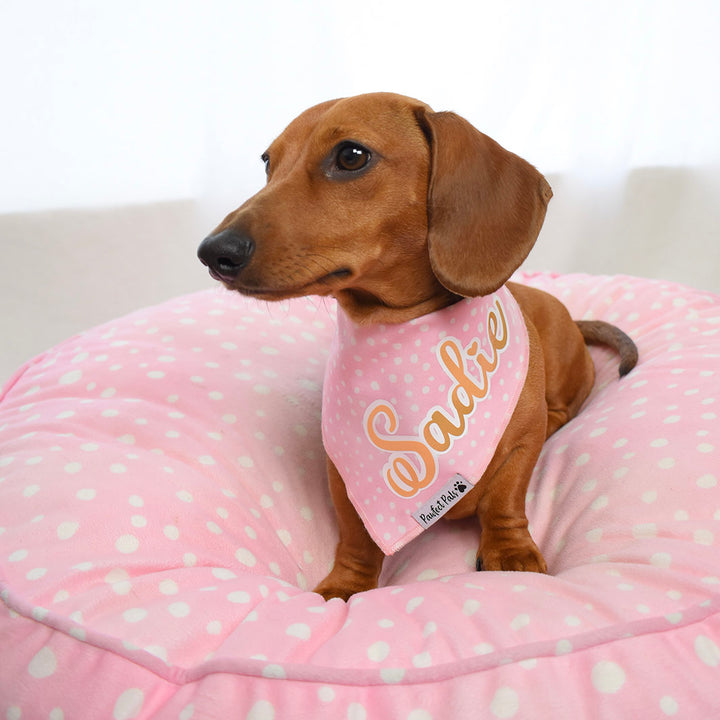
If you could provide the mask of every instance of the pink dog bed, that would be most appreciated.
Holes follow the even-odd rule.
[[[112,718],[284,720],[290,718],[433,720],[448,718],[701,718],[720,712],[720,439],[720,297],[671,284],[625,277],[522,275],[518,279],[558,295],[578,318],[601,318],[617,323],[637,340],[641,364],[620,381],[614,354],[593,347],[598,381],[581,414],[547,442],[530,487],[527,506],[533,534],[549,564],[550,575],[474,572],[478,528],[474,522],[439,523],[386,562],[379,590],[327,603],[310,591],[332,563],[336,531],[325,480],[320,431],[321,383],[334,323],[333,303],[310,298],[268,306],[217,289],[190,295],[125,317],[68,340],[22,368],[3,391],[0,415],[0,717],[15,720]]]

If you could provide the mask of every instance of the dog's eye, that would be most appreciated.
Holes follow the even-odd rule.
[[[265,166],[265,171],[267,175],[269,172],[269,167],[270,159],[268,154],[267,153],[263,153],[261,157],[262,160]]]
[[[359,145],[352,143],[343,143],[338,149],[336,157],[336,164],[338,169],[350,172],[358,171],[366,166],[370,160],[371,156],[370,151]]]

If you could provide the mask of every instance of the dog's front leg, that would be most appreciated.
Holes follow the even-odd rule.
[[[548,572],[543,556],[529,533],[527,517],[525,511],[525,496],[531,474],[539,453],[531,445],[516,447],[494,475],[488,479],[488,486],[478,505],[477,514],[482,528],[476,564],[478,570]]]
[[[347,600],[352,594],[376,588],[384,557],[383,553],[370,536],[347,494],[346,488],[341,476],[330,459],[327,460],[330,493],[335,508],[339,529],[339,540],[336,550],[334,566],[330,573],[314,590],[327,600],[337,597]]]
[[[476,564],[478,570],[547,572],[546,561],[529,533],[525,505],[527,489],[546,437],[548,409],[545,394],[545,364],[537,331],[533,325],[528,322],[529,350],[529,364],[525,383],[511,420],[485,473],[478,484],[482,490],[475,510],[482,528]]]

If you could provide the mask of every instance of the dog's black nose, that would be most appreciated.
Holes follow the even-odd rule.
[[[216,279],[228,281],[236,278],[240,271],[248,264],[255,249],[255,244],[252,238],[246,235],[238,233],[230,229],[226,229],[214,235],[209,236],[202,241],[197,252],[200,261],[210,269],[211,273]]]

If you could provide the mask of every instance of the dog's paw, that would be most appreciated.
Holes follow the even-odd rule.
[[[339,598],[346,602],[352,595],[377,588],[377,582],[362,576],[350,576],[346,573],[342,573],[333,571],[321,582],[317,585],[313,592],[320,594],[326,601],[335,598]]]
[[[476,561],[476,570],[481,571],[511,571],[547,573],[547,564],[535,543],[531,541],[531,545],[525,545],[518,547],[506,547],[499,549],[483,548],[478,554]]]
[[[335,598],[339,598],[346,602],[356,592],[343,588],[328,586],[322,583],[315,588],[313,592],[319,594],[327,601]]]

